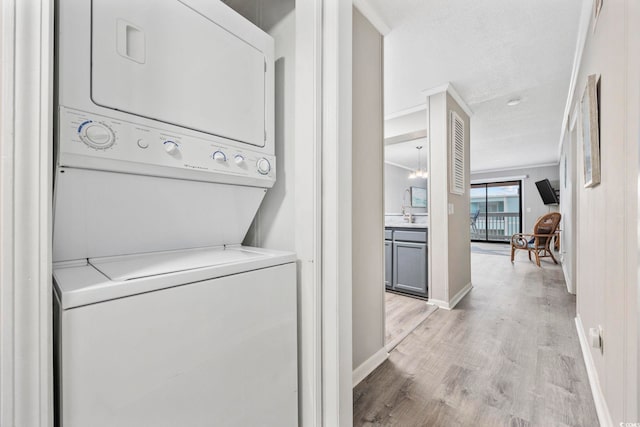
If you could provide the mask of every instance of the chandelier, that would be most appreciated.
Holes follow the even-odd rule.
[[[417,169],[412,171],[409,175],[409,179],[422,178],[427,178],[428,174],[427,170],[422,168],[421,165],[421,150],[424,146],[417,146],[416,148],[418,151],[418,167]]]

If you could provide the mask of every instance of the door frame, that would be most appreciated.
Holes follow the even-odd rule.
[[[52,157],[53,80],[53,29],[54,9],[53,2],[41,0],[0,0],[2,4],[0,11],[1,29],[0,44],[0,158],[2,162],[0,178],[0,312],[2,316],[0,323],[0,425],[13,426],[53,426],[53,374],[51,268]]]
[[[470,187],[473,188],[473,186],[480,186],[484,185],[486,190],[489,184],[502,184],[506,183],[517,182],[519,187],[519,228],[518,233],[522,233],[524,217],[523,212],[524,201],[523,198],[523,183],[521,179],[515,179],[511,180],[498,181],[492,180],[482,182],[479,181],[470,183]],[[492,243],[509,243],[505,241],[488,240],[488,228],[485,226],[485,240],[471,239],[471,242]],[[486,216],[488,219],[488,193],[489,192],[485,191],[485,204]],[[485,224],[486,226],[487,221],[485,219]]]
[[[352,340],[351,201],[351,71],[352,3],[338,0],[315,0],[296,4],[296,132],[297,147],[295,155],[297,165],[303,171],[296,175],[296,249],[298,253],[300,365],[300,426],[350,426],[353,420],[352,385]]]
[[[53,426],[53,410],[51,269],[53,130],[53,37],[54,4],[45,0],[1,0],[0,20],[3,29],[0,41],[0,156],[2,163],[0,179],[0,331],[0,425]],[[295,158],[310,172],[303,177],[310,211],[301,207],[296,216],[297,225],[306,229],[299,241],[300,331],[300,425],[352,425],[351,282],[351,59],[352,3],[335,0],[315,0],[298,3],[296,9],[296,118],[296,136],[301,137],[300,146],[312,150]]]

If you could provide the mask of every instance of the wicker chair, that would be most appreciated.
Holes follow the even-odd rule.
[[[476,223],[480,213],[480,212],[479,208],[476,212],[470,215],[470,221],[471,231],[475,233],[477,233],[478,232],[477,225]]]
[[[511,238],[511,262],[513,263],[516,250],[520,249],[528,251],[529,260],[531,260],[531,254],[533,253],[535,257],[537,266],[540,267],[540,258],[547,257],[551,257],[555,264],[558,264],[550,248],[551,240],[555,237],[561,218],[561,213],[553,212],[542,216],[537,220],[533,228],[533,234],[521,234],[523,233],[514,234]]]

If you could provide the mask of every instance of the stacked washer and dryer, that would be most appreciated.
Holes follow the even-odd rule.
[[[54,203],[54,252],[56,424],[63,427],[115,427],[297,425],[296,275],[294,254],[240,245],[266,192],[275,183],[274,130],[274,70],[273,39],[218,0],[61,0],[57,1],[57,116]]]

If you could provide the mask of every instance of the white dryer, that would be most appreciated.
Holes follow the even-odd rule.
[[[54,259],[56,411],[58,425],[65,427],[106,426],[196,426],[297,425],[297,331],[295,254],[240,246],[267,190],[275,183],[273,39],[217,0],[58,0],[56,46],[58,69],[53,255]]]

